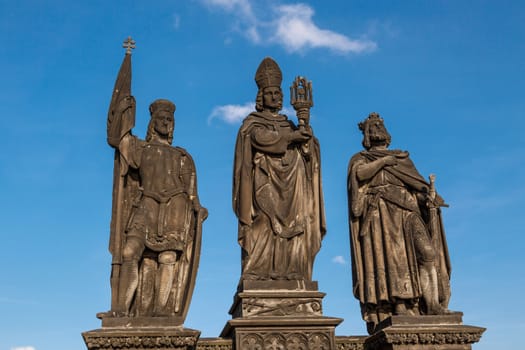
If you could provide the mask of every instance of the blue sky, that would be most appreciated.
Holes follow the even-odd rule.
[[[65,350],[86,348],[79,333],[101,326],[94,314],[109,309],[110,256],[107,250],[111,204],[113,151],[105,142],[106,115],[114,81],[124,54],[121,43],[130,34],[137,42],[133,57],[133,92],[137,101],[136,135],[145,136],[149,103],[160,97],[173,100],[177,106],[174,144],[187,148],[196,161],[201,202],[211,213],[204,226],[200,268],[191,306],[185,325],[202,331],[202,336],[217,337],[226,322],[240,272],[240,249],[236,241],[237,223],[231,208],[232,153],[240,119],[252,109],[257,90],[253,79],[258,63],[266,56],[272,56],[282,67],[284,92],[297,74],[313,80],[315,104],[311,123],[321,144],[323,180],[328,231],[314,266],[314,278],[325,293],[324,314],[346,319],[335,331],[339,336],[367,333],[351,290],[346,194],[346,169],[349,158],[361,149],[361,136],[356,124],[374,110],[382,115],[393,139],[392,148],[408,149],[421,174],[437,173],[437,189],[450,205],[443,213],[453,267],[451,309],[464,312],[464,323],[489,328],[475,350],[514,349],[525,329],[523,299],[525,293],[523,207],[525,168],[525,5],[519,1],[301,1],[284,0],[102,1],[0,1],[0,125],[3,131],[0,141],[0,167],[2,235],[0,298],[0,350]]]

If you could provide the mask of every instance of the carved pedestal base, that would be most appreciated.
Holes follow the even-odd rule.
[[[384,321],[378,326],[378,330],[365,341],[365,350],[471,350],[472,344],[479,341],[485,328],[463,325],[462,322],[462,313],[456,313],[449,315],[423,316],[393,316]]]
[[[86,332],[85,331],[82,335],[87,346],[88,350],[115,350],[119,349],[132,350],[141,350],[145,349],[158,350],[195,350],[197,346],[197,342],[200,335],[200,331],[178,327],[164,327],[120,328],[108,328],[110,327]]]
[[[235,297],[230,313],[234,318],[227,323],[220,337],[232,338],[234,350],[272,349],[336,350],[335,336],[335,328],[343,319],[322,316],[322,299],[325,294],[317,291],[317,282],[293,281],[243,281]]]
[[[128,328],[159,327],[168,327],[174,329],[178,328],[182,329],[183,325],[183,321],[182,317],[172,317],[174,316],[166,317],[119,317],[103,316],[105,317],[100,317],[102,325],[102,328],[120,328],[124,327]]]
[[[239,290],[235,296],[233,304],[229,312],[233,318],[248,317],[287,316],[322,316],[322,300],[325,295],[317,290],[317,282],[293,281],[243,281],[239,288]]]
[[[261,317],[259,318],[238,318],[229,321],[223,332],[224,335],[233,337],[234,350],[279,349],[330,350],[335,350],[335,328],[342,320],[337,318],[321,317],[306,317],[302,318],[288,317]]]
[[[232,341],[231,339],[219,338],[200,338],[197,344],[197,350],[231,350],[233,349],[232,345]]]
[[[336,336],[336,349],[339,350],[364,350],[364,344],[367,338],[366,336]]]

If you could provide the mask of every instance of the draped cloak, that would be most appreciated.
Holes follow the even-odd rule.
[[[274,116],[268,112],[252,112],[244,121],[238,133],[235,150],[233,189],[233,208],[239,220],[238,241],[242,248],[243,258],[243,276],[258,279],[300,279],[311,280],[313,261],[321,245],[321,240],[326,231],[320,169],[320,153],[318,141],[313,137],[303,145],[296,143],[290,144],[288,136],[298,128],[283,115]]]
[[[421,224],[425,226],[422,231],[426,232],[435,252],[435,263],[440,285],[440,299],[448,299],[450,290],[447,288],[450,274],[450,263],[439,210],[436,208],[439,221],[439,227],[430,228],[428,208],[419,204],[416,193],[429,193],[429,185],[416,169],[407,152],[396,150],[363,151],[353,156],[348,167],[348,189],[353,287],[355,297],[360,300],[364,319],[369,322],[373,321],[372,317],[381,303],[394,303],[394,298],[415,300],[421,296],[418,269],[418,258],[414,240],[414,228]],[[398,165],[381,168],[371,179],[360,181],[357,176],[357,166],[369,163],[386,156],[396,156]]]

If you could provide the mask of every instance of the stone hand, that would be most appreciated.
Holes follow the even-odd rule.
[[[396,157],[389,155],[391,156],[386,156],[382,158],[385,167],[386,166],[390,166],[397,165],[398,161]]]
[[[432,197],[428,194],[426,199],[427,205],[429,208],[448,207],[449,205],[445,203],[444,199],[438,194],[436,193],[434,198],[430,198]]]
[[[303,130],[297,130],[293,131],[290,135],[290,141],[292,142],[296,142],[303,143],[307,141],[312,137],[312,133],[311,131],[306,129],[301,129]]]
[[[133,96],[125,96],[124,98],[120,99],[120,100],[118,104],[118,109],[121,113],[128,109],[129,108],[134,108],[135,104],[135,100]]]

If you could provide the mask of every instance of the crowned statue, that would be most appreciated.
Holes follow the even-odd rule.
[[[392,139],[378,113],[372,113],[358,126],[363,133],[363,145],[365,149],[351,158],[348,170],[348,190],[354,296],[360,301],[363,318],[367,323],[368,332],[373,333],[381,322],[393,315],[442,315],[451,313],[448,309],[450,294],[450,261],[439,207],[447,206],[434,189],[434,175],[428,183],[418,172],[406,151],[387,149]]]

